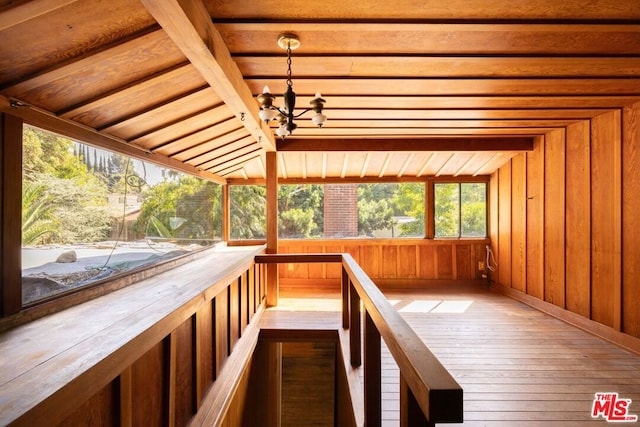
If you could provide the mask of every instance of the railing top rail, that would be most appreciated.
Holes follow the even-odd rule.
[[[317,253],[315,254],[271,254],[255,256],[255,263],[294,263],[341,262],[368,313],[399,367],[401,373],[420,407],[431,423],[458,423],[463,421],[463,391],[461,387],[408,324],[395,309],[349,253]]]
[[[416,400],[431,423],[442,422],[463,422],[463,392],[461,387],[432,353],[420,338],[395,309],[365,272],[355,261],[350,254],[343,254],[343,265],[349,276],[352,283],[359,295],[363,304],[398,365],[402,375],[413,393]]]
[[[270,254],[256,255],[255,260],[256,263],[321,263],[334,262],[338,263],[343,261],[341,253],[309,253],[305,254]]]

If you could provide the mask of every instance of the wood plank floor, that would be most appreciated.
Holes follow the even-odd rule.
[[[591,413],[595,392],[617,392],[621,398],[631,399],[629,414],[640,415],[640,357],[514,300],[490,291],[485,286],[448,287],[410,292],[390,291],[387,296],[403,316],[464,389],[464,426],[561,426],[609,425],[603,418],[593,419]],[[399,417],[398,369],[388,352],[383,347],[383,426],[397,426]],[[295,298],[302,295],[286,294],[277,310],[312,312],[315,306],[324,311],[340,311],[338,296],[326,295],[324,299]],[[626,423],[623,425],[640,425],[640,423]]]

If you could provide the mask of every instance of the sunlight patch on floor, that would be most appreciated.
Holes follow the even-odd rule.
[[[444,301],[440,300],[414,300],[397,311],[401,313],[437,313],[441,314],[446,313],[450,313],[454,314],[459,313],[464,313],[471,305],[474,302],[470,300],[448,300]]]

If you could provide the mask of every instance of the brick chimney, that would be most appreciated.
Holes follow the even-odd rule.
[[[328,184],[324,186],[324,238],[333,238],[358,237],[357,187],[357,184]]]

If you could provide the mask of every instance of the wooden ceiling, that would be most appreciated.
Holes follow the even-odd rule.
[[[534,140],[553,130],[640,101],[640,8],[637,0],[531,0],[519,2],[496,0],[295,1],[185,0],[0,0],[0,110],[18,115],[33,124],[89,142],[222,182],[253,182],[265,179],[265,151],[278,151],[279,178],[315,180],[360,179],[408,179],[433,175],[479,175],[491,173],[517,152],[530,149]],[[275,95],[285,91],[286,55],[276,44],[279,34],[297,33],[302,46],[293,52],[293,85],[301,112],[317,90],[326,98],[327,123],[322,129],[312,126],[309,113],[297,119],[298,129],[283,141],[274,137],[275,123],[269,127],[259,121],[256,95],[268,84]]]

